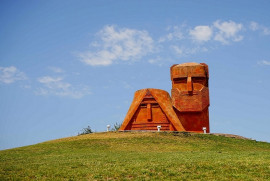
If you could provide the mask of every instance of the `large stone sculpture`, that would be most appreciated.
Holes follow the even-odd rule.
[[[170,97],[166,91],[158,89],[142,89],[135,92],[134,99],[122,124],[120,130],[157,130],[157,126],[160,125],[162,130],[171,131],[185,131],[175,112],[174,112]]]
[[[171,95],[172,93],[172,100],[166,91],[158,89],[144,89],[136,91],[134,97],[133,101],[123,122],[119,130],[121,131],[128,130],[157,130],[157,126],[161,126],[161,131],[179,131],[202,132],[204,128],[209,133],[209,117],[208,113],[209,101],[208,78],[209,78],[208,70],[208,66],[202,62],[201,64],[195,63],[183,63],[185,64],[173,65],[170,70],[171,74],[172,88]]]
[[[178,117],[184,127],[186,131],[202,132],[202,128],[205,127],[207,132],[209,132],[209,116],[208,112],[209,102],[209,96],[208,81],[209,77],[208,70],[208,66],[202,62],[201,64],[195,63],[183,63],[185,64],[173,65],[171,68],[171,74],[172,88],[171,93],[173,106]]]

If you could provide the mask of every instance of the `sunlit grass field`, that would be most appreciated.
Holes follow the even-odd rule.
[[[248,140],[229,138],[223,136],[207,135],[202,134],[154,132],[111,132],[107,133],[96,133],[55,140],[29,146],[0,151],[0,180],[270,180],[270,143],[259,142],[252,140]]]

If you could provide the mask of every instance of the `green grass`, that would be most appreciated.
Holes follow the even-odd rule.
[[[96,133],[55,140],[29,146],[0,151],[0,180],[269,180],[270,176],[270,144],[268,143],[212,135],[173,133],[129,132],[121,133],[112,132],[108,133]]]

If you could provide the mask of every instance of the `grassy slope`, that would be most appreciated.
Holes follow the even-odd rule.
[[[180,180],[200,179],[207,180],[266,180],[270,178],[270,144],[256,141],[228,138],[221,136],[207,135],[197,134],[193,135],[180,133],[119,133],[111,132],[109,133],[97,133],[73,137],[50,141],[30,146],[0,151],[0,180],[27,180],[31,179],[38,180],[111,180]]]

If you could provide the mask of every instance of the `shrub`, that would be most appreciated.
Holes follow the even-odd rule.
[[[122,125],[116,122],[111,130],[114,131],[118,131],[121,126]]]
[[[93,132],[90,126],[86,127],[88,128],[83,128],[81,133],[78,133],[78,135],[81,135],[93,133]]]

